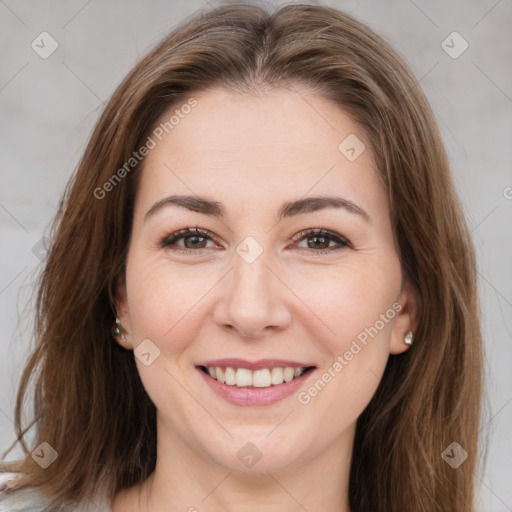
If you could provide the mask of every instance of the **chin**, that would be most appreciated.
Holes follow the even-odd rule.
[[[301,457],[305,444],[298,439],[294,439],[291,435],[282,434],[272,439],[272,434],[268,435],[277,426],[274,425],[263,433],[260,429],[252,435],[245,427],[243,434],[238,433],[232,429],[233,438],[227,438],[227,434],[222,440],[212,446],[212,438],[206,440],[209,444],[203,447],[213,461],[230,471],[242,473],[266,475],[267,472],[277,472],[297,462]]]

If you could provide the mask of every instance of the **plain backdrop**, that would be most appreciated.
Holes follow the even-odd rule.
[[[151,1],[75,0],[62,1],[0,0],[1,66],[0,70],[1,148],[0,212],[1,251],[0,282],[0,449],[2,453],[14,442],[13,414],[16,385],[30,346],[31,310],[26,306],[34,288],[33,283],[44,258],[43,236],[48,234],[48,227],[66,183],[81,155],[92,128],[108,98],[136,60],[182,20],[198,8],[216,6],[215,2],[155,0]],[[412,67],[435,111],[451,160],[453,174],[472,232],[479,257],[479,281],[485,349],[488,399],[481,431],[483,441],[489,443],[486,473],[476,476],[481,483],[481,510],[496,512],[512,511],[512,364],[512,268],[512,171],[512,39],[512,0],[461,0],[445,2],[414,0],[329,1],[318,3],[339,8],[355,16],[388,40]],[[46,52],[57,43],[57,49],[45,59],[32,48],[44,36]],[[8,458],[21,452],[16,448]]]

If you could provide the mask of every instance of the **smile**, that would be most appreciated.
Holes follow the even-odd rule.
[[[196,367],[203,380],[214,393],[225,401],[237,406],[261,406],[273,404],[290,396],[299,390],[315,371],[316,366],[309,366],[298,362],[278,360],[262,360],[255,363],[240,359],[232,358],[204,362]]]
[[[213,366],[209,367],[201,366],[199,368],[213,379],[221,383],[229,386],[263,388],[279,385],[289,382],[299,377],[313,367],[284,367],[264,368],[255,370],[239,367],[240,368]]]

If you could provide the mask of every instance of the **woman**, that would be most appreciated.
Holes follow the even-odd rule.
[[[202,510],[447,511],[475,511],[473,474],[477,470],[482,361],[473,245],[450,174],[447,158],[432,112],[412,73],[383,40],[351,17],[332,8],[304,4],[283,6],[271,13],[255,4],[226,4],[186,20],[135,66],[114,94],[98,122],[60,208],[38,295],[36,347],[23,374],[16,407],[16,428],[27,454],[25,460],[3,464],[10,478],[1,503],[8,511],[16,499],[27,510],[99,510],[124,511]],[[35,379],[34,416],[37,437],[29,448],[23,443],[22,406],[31,378]]]

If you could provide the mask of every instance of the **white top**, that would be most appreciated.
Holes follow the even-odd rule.
[[[24,488],[15,490],[8,493],[0,492],[0,512],[52,512],[47,507],[47,502],[38,489],[34,487],[26,487]],[[98,498],[96,499],[87,499],[77,507],[73,508],[73,512],[112,512],[110,507],[106,500]],[[2,485],[16,478],[16,473],[0,473],[0,490]]]

